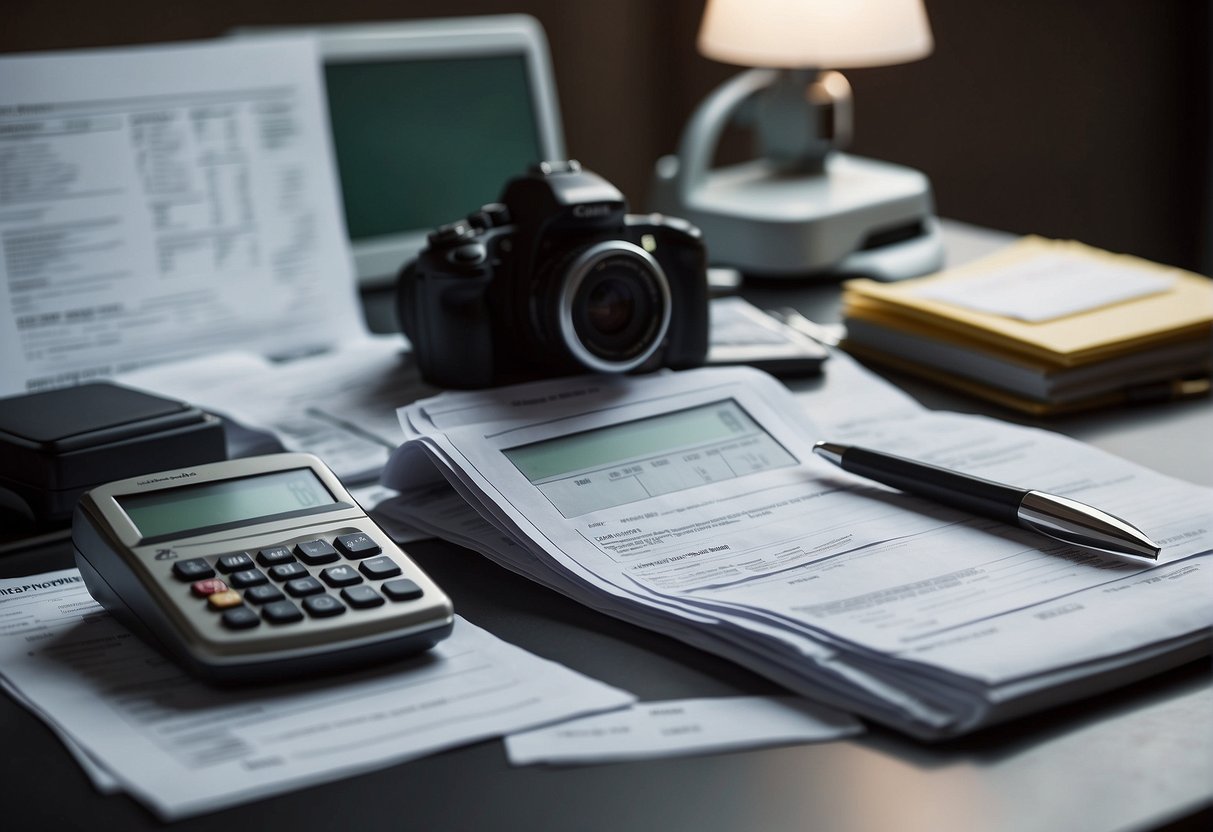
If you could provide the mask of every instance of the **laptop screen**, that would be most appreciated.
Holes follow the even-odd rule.
[[[428,229],[464,216],[484,203],[497,200],[505,182],[546,157],[535,118],[536,107],[523,54],[451,58],[412,58],[326,63],[325,72],[334,146],[350,239],[355,242],[416,229]]]

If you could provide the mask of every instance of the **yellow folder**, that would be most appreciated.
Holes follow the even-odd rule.
[[[986,345],[990,349],[1062,366],[1076,366],[1164,342],[1206,338],[1213,332],[1213,283],[1206,277],[1127,255],[1114,254],[1076,242],[1027,237],[989,257],[927,277],[891,284],[862,279],[844,283],[844,315],[885,320],[898,318]],[[1129,267],[1167,276],[1171,284],[1167,290],[1105,305],[1053,319],[1034,322],[971,309],[921,295],[925,287],[960,283],[1040,257],[1058,253],[1085,258],[1119,268]]]

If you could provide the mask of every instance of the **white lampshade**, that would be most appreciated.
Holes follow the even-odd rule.
[[[698,40],[699,51],[709,58],[745,66],[785,68],[847,68],[894,64],[923,58],[932,51],[933,41],[922,0],[708,0]]]

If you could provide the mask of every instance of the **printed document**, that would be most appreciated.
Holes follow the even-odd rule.
[[[276,39],[98,50],[0,57],[0,353],[0,396],[71,384],[144,365],[239,346],[269,356],[294,355],[333,346],[363,331],[339,202],[317,54],[310,40]]]
[[[6,688],[69,741],[74,756],[91,758],[86,770],[103,786],[120,785],[166,820],[189,816],[408,760],[458,745],[630,704],[635,697],[511,646],[457,616],[453,635],[423,655],[361,671],[280,685],[219,689],[198,683],[111,618],[90,598],[76,569],[0,581],[0,678]]]
[[[747,369],[707,369],[645,377],[564,379],[489,391],[449,393],[400,409],[406,441],[390,462],[383,481],[402,492],[401,515],[421,529],[462,543],[591,606],[724,655],[816,699],[927,737],[959,734],[1009,715],[1033,694],[1038,707],[1078,695],[1085,685],[1110,684],[1148,662],[1180,661],[1208,651],[1213,612],[1213,491],[1172,479],[1055,434],[973,416],[926,412],[898,394],[864,393],[863,369],[837,355],[829,371],[854,374],[853,400],[885,399],[887,408],[838,403],[835,394],[800,401],[769,376]],[[1127,518],[1164,547],[1157,567],[1130,564],[907,495],[838,470],[811,453],[812,442],[822,438],[872,447],[992,479],[1074,497]]]
[[[583,764],[648,759],[739,750],[785,744],[828,741],[862,733],[862,724],[837,710],[819,707],[797,697],[740,696],[640,703],[624,709],[563,722],[556,725],[513,734],[504,739],[511,764]]]

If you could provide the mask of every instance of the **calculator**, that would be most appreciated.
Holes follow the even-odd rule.
[[[450,634],[453,624],[452,602],[364,512],[323,462],[311,454],[286,453],[207,464],[119,480],[90,490],[81,497],[73,515],[72,538],[76,562],[90,594],[113,615],[198,676],[215,682],[240,682],[316,674],[386,660],[426,650]]]

